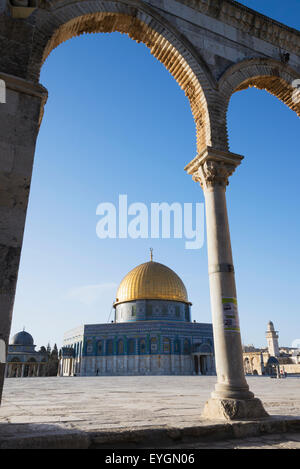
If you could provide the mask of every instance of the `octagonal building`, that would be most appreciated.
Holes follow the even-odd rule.
[[[118,287],[114,304],[115,317],[113,322],[105,324],[90,324],[81,326],[65,333],[60,368],[60,376],[149,375],[172,375],[215,374],[212,324],[191,322],[191,306],[185,285],[177,274],[167,266],[153,261],[151,253],[151,260],[132,269],[123,279]]]

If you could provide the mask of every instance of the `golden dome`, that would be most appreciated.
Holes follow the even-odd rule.
[[[136,267],[129,272],[122,280],[117,291],[116,299],[114,306],[120,303],[141,299],[151,299],[168,300],[189,303],[186,289],[182,281],[176,273],[165,265],[155,262],[151,260]]]

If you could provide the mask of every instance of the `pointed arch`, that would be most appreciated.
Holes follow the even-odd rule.
[[[219,90],[223,100],[223,114],[220,118],[226,122],[227,111],[231,96],[238,91],[246,90],[247,88],[252,87],[267,91],[285,104],[300,117],[300,94],[297,85],[300,86],[300,75],[293,69],[287,65],[272,59],[258,58],[254,58],[245,61],[239,62],[229,68],[222,76],[219,81]]]
[[[41,67],[51,51],[65,41],[79,35],[91,33],[108,33],[116,31],[127,35],[138,43],[143,42],[150,50],[151,54],[164,65],[177,82],[189,100],[196,127],[197,149],[199,153],[208,146],[212,146],[214,137],[211,132],[209,102],[217,85],[205,62],[194,49],[187,39],[178,34],[171,25],[166,25],[166,20],[159,17],[157,13],[152,12],[151,8],[145,5],[133,7],[120,2],[104,2],[96,1],[92,2],[64,3],[54,1],[48,13],[44,10],[35,14],[36,27],[33,39],[33,45],[28,70],[28,80],[38,81]]]

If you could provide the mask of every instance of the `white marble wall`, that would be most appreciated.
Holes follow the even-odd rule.
[[[106,357],[102,356],[86,357],[82,357],[80,376],[98,376],[105,375],[107,376],[114,375],[192,375],[194,370],[191,355],[165,355],[136,355],[110,356]],[[68,365],[66,369],[69,376],[69,369]]]

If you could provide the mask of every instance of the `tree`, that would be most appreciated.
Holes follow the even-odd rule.
[[[56,357],[57,359],[58,355],[58,351],[57,346],[55,343],[53,349],[51,353],[51,357]]]

